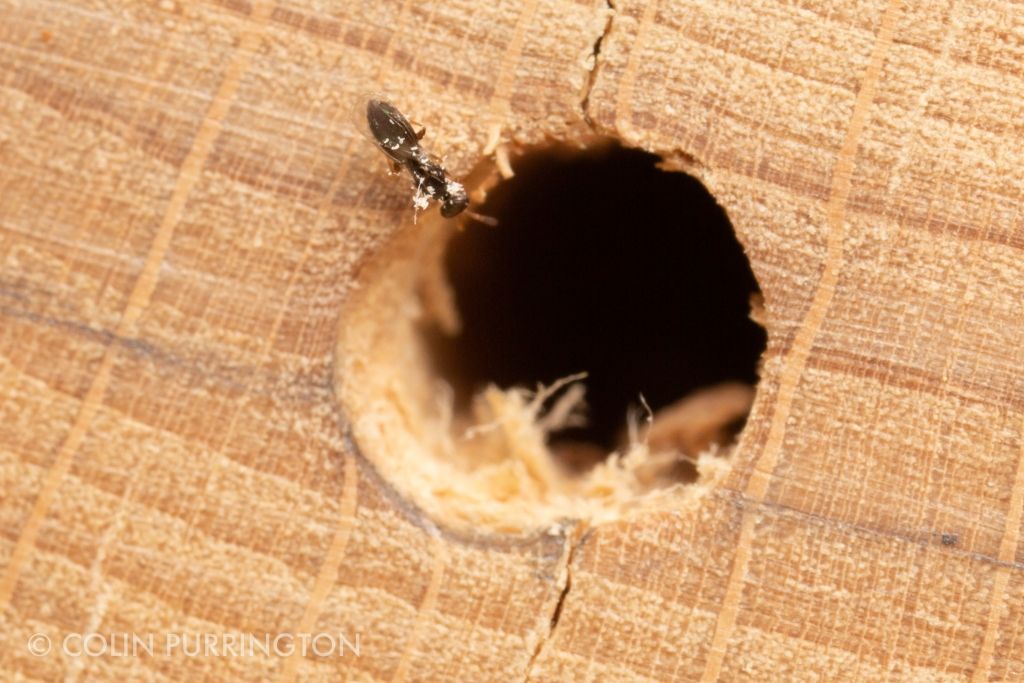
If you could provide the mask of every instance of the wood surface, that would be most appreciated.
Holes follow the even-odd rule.
[[[422,2],[0,0],[0,669],[7,680],[977,680],[1024,679],[1024,296],[1024,6],[1010,1],[631,1]],[[381,156],[348,125],[347,113],[363,92],[399,92],[459,177],[481,159],[493,130],[507,143],[575,136],[591,129],[654,152],[697,175],[727,210],[764,293],[769,346],[755,404],[727,477],[691,508],[519,537],[464,538],[441,529],[394,489],[353,444],[334,386],[339,318],[360,268],[408,218],[408,188],[381,180]],[[361,656],[33,657],[25,645],[32,634],[121,633],[360,633]]]

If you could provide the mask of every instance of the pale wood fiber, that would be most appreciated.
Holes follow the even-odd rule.
[[[535,0],[521,3],[160,1],[0,0],[0,672],[23,679],[454,680],[1011,680],[1024,678],[1024,373],[1024,257],[1024,9],[1012,2],[656,2]],[[652,150],[699,176],[728,211],[764,291],[769,340],[763,380],[730,477],[692,509],[663,511],[576,534],[466,540],[439,530],[392,490],[350,442],[332,384],[339,315],[361,265],[408,216],[408,188],[382,179],[380,156],[349,126],[347,112],[362,93],[379,89],[399,94],[458,175],[477,162],[496,126],[503,141],[533,142],[595,130]],[[171,632],[361,632],[360,658],[33,658],[24,646],[31,633]]]

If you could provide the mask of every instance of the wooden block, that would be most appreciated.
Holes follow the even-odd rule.
[[[689,0],[374,3],[142,0],[124,2],[0,0],[0,630],[0,670],[24,679],[423,680],[1014,680],[1024,676],[1021,521],[1024,504],[1024,259],[1021,11],[1013,2],[973,0],[966,5],[888,0],[789,3]],[[408,180],[386,176],[387,163],[345,115],[367,92],[383,90],[427,129],[424,141],[460,179],[500,150],[599,134],[661,155],[667,167],[696,175],[725,208],[762,288],[768,344],[753,410],[725,473],[688,501],[596,524],[581,519],[514,535],[455,531],[426,514],[359,449],[337,387],[339,334],[365,268],[411,221]],[[286,634],[343,634],[360,651],[239,653],[224,652],[224,636],[264,639]],[[156,656],[63,656],[67,637],[153,636]],[[168,641],[208,635],[221,647],[194,657]],[[30,651],[33,633],[51,640],[46,655]]]

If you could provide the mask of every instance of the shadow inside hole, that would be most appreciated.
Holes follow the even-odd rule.
[[[724,213],[700,182],[688,175],[658,170],[656,155],[610,143],[584,150],[555,146],[526,154],[515,162],[515,176],[492,189],[478,212],[498,218],[497,228],[472,222],[449,240],[444,265],[462,322],[461,333],[450,338],[431,326],[422,331],[439,374],[453,386],[457,409],[465,410],[473,394],[489,382],[505,388],[517,385],[533,388],[585,370],[588,426],[561,430],[551,441],[586,442],[607,451],[615,447],[630,407],[638,405],[641,392],[655,412],[699,388],[731,379],[755,385],[757,362],[767,343],[764,330],[749,319],[749,298],[759,290],[747,260]]]

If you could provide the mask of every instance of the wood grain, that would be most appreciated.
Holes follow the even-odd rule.
[[[434,680],[1016,680],[1024,678],[1024,325],[1020,292],[1024,277],[1024,123],[1024,14],[1017,3],[995,1],[675,2],[542,0],[492,5],[426,2],[0,0],[0,653],[0,670],[23,679]],[[701,178],[729,214],[764,292],[769,344],[757,398],[728,477],[693,509],[664,509],[590,529],[570,525],[522,537],[463,537],[440,528],[394,490],[353,442],[334,387],[338,330],[361,268],[408,219],[408,188],[385,177],[379,154],[350,126],[350,105],[372,89],[397,93],[459,176],[478,163],[490,139],[528,144],[595,131],[653,151]],[[31,635],[208,633],[359,633],[361,656],[37,657],[25,647]]]

